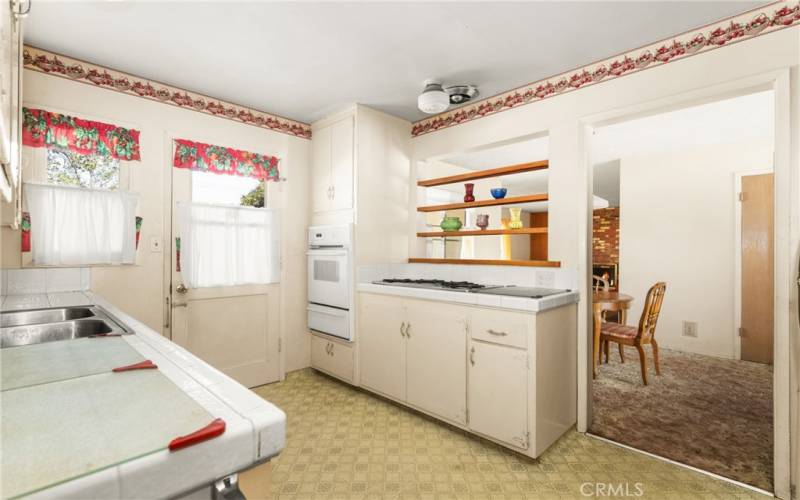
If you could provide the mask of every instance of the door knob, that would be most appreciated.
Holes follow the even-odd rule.
[[[176,291],[179,293],[183,294],[187,292],[188,291],[187,287],[183,284],[181,283],[176,286]]]

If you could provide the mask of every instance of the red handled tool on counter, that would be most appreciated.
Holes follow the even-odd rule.
[[[208,425],[190,434],[173,439],[168,446],[170,451],[175,451],[216,437],[224,433],[226,426],[225,421],[221,418],[216,418]]]
[[[141,362],[134,364],[118,367],[112,369],[113,372],[123,372],[136,370],[149,369],[158,369],[157,365],[150,360],[146,360]]]

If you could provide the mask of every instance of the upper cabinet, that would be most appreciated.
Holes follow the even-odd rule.
[[[333,211],[353,209],[354,161],[354,115],[346,117],[320,127],[313,130],[313,153],[312,174],[313,178],[312,209],[315,214]]]
[[[19,189],[21,181],[21,131],[22,87],[21,83],[22,73],[22,18],[14,13],[28,9],[27,2],[14,1],[4,3],[0,9],[0,161],[2,168],[0,175],[0,193],[4,202],[11,202],[14,206],[12,221],[4,217],[3,222],[14,226],[18,223],[20,210]]]

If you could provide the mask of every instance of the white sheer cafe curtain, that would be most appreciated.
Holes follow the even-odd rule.
[[[139,195],[124,191],[111,191],[45,184],[25,183],[26,202],[31,221],[31,247],[33,264],[41,265],[135,264],[135,219]]]
[[[270,209],[181,202],[178,204],[181,242],[181,274],[185,285],[190,288],[276,283],[280,278],[280,232],[278,212]]]

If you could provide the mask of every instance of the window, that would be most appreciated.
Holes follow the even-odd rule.
[[[43,151],[45,169],[38,176],[39,182],[25,184],[25,199],[31,222],[31,252],[32,264],[57,266],[134,264],[135,259],[136,210],[139,196],[125,191],[123,163],[110,156],[98,154],[85,154],[70,150],[48,148]],[[40,163],[42,157],[37,155]]]
[[[47,149],[47,183],[52,184],[74,186],[93,189],[114,190],[119,188],[120,182],[120,161],[114,158],[93,154],[82,154],[71,151],[65,151],[54,149]]]
[[[192,191],[192,201],[200,203],[255,207],[260,208],[265,206],[265,181],[252,177],[222,175],[212,172],[192,171],[191,175]]]

